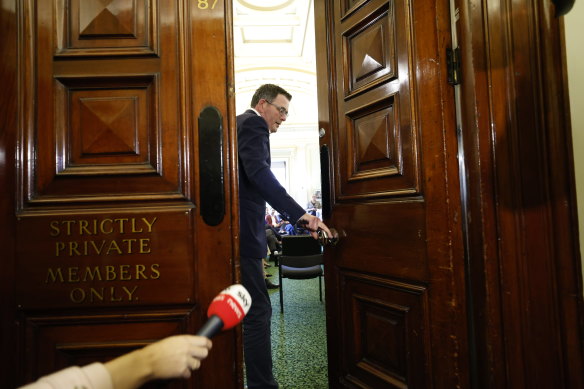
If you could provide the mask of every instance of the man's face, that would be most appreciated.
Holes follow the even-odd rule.
[[[266,120],[270,133],[276,133],[281,123],[286,120],[288,111],[289,104],[289,100],[283,95],[279,94],[274,100],[270,102],[264,99],[260,100],[256,109],[265,120]]]

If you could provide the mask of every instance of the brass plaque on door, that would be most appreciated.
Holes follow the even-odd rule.
[[[65,214],[22,217],[19,221],[17,274],[18,280],[18,306],[23,309],[59,307],[142,305],[192,302],[193,296],[194,262],[192,258],[190,216],[190,210],[170,212],[141,212],[133,213]]]

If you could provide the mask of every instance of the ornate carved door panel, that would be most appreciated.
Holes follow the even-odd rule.
[[[319,96],[320,125],[327,133],[321,140],[325,182],[330,175],[330,189],[324,188],[324,211],[328,224],[341,232],[340,244],[326,251],[327,303],[331,386],[381,388],[443,388],[466,387],[468,379],[466,322],[461,231],[458,215],[460,208],[453,106],[444,103],[453,97],[442,67],[449,22],[448,2],[395,0],[316,2],[317,20],[327,20],[317,30],[320,75]]]
[[[14,224],[6,227],[14,232],[15,250],[5,264],[15,291],[6,310],[16,324],[2,333],[11,335],[18,353],[3,356],[7,366],[15,367],[9,382],[20,384],[69,365],[107,359],[165,336],[180,333],[194,333],[204,319],[207,305],[217,292],[235,281],[234,209],[231,145],[234,139],[228,123],[228,84],[230,77],[224,3],[215,1],[91,0],[18,1],[12,31],[19,31],[19,68],[11,75],[19,80],[18,127],[9,129],[19,144],[14,188]],[[232,331],[216,338],[213,352],[193,380],[175,384],[182,387],[236,387],[240,379],[236,363],[227,364],[223,361],[240,361],[237,332]],[[214,151],[202,158],[198,148]],[[216,191],[211,194],[202,189],[211,187]]]

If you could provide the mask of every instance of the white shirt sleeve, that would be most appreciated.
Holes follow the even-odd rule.
[[[94,363],[81,368],[76,366],[67,368],[52,374],[40,378],[35,382],[22,387],[19,389],[113,389],[113,384],[110,376],[104,365],[100,363]]]

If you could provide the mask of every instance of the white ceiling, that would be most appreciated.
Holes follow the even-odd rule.
[[[273,83],[280,85],[293,95],[290,107],[290,116],[278,132],[288,132],[293,129],[298,136],[298,130],[307,130],[316,131],[318,118],[317,110],[313,0],[234,0],[233,4],[236,98],[237,114],[248,108],[254,91],[262,84]]]

